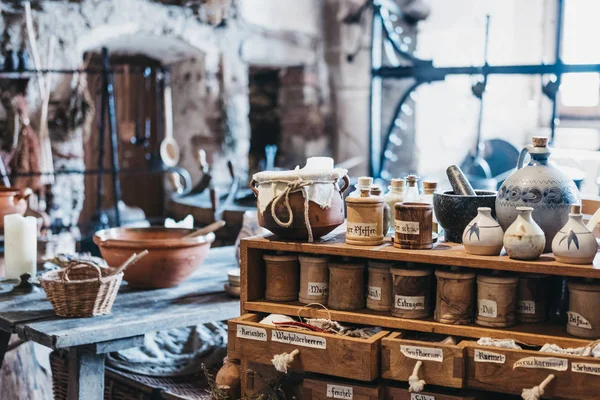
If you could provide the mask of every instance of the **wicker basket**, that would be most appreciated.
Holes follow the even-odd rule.
[[[41,284],[57,315],[64,317],[88,317],[110,313],[123,277],[123,272],[114,273],[112,269],[101,268],[91,263],[73,263],[63,270],[56,270],[45,273],[41,278]]]

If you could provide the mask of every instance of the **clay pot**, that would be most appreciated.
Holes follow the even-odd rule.
[[[516,220],[509,226],[504,235],[503,243],[509,257],[513,259],[524,260],[536,260],[543,253],[545,244],[545,238],[544,233],[537,223],[533,220],[532,215],[533,207],[517,207],[518,216]]]
[[[554,238],[552,244],[552,250],[557,260],[561,262],[572,264],[591,264],[595,257],[597,250],[597,244],[595,236],[589,231],[582,221],[583,216],[581,213],[581,209],[580,205],[572,205],[567,224],[560,230]]]
[[[258,212],[258,221],[259,225],[270,231],[277,236],[283,239],[298,240],[307,240],[309,236],[306,226],[305,219],[305,201],[302,190],[289,194],[289,204],[292,211],[293,220],[291,225],[287,227],[280,226],[273,217],[272,212],[272,201],[267,207],[264,213]],[[339,190],[339,195],[333,195],[331,199],[331,206],[327,208],[323,208],[311,201],[308,201],[309,206],[308,215],[313,238],[319,238],[328,234],[344,222],[344,202],[342,198],[342,194],[349,185],[349,178],[345,176],[341,179],[345,182]],[[277,217],[280,221],[288,221],[290,217],[289,213],[284,201],[279,201],[275,206],[274,210]],[[256,181],[251,181],[251,187],[254,193],[258,196],[258,189],[256,186]]]
[[[94,243],[99,246],[102,256],[110,266],[118,266],[126,260],[134,253],[139,253],[144,250],[148,250],[149,254],[134,265],[128,267],[124,273],[124,278],[132,287],[141,288],[166,288],[176,286],[185,280],[201,265],[207,254],[215,237],[214,233],[192,238],[182,238],[195,230],[191,229],[151,227],[149,228],[114,228],[98,231],[94,236]]]
[[[27,208],[27,200],[32,193],[32,190],[28,188],[23,189],[19,189],[8,187],[1,186],[0,189],[0,229],[4,229],[4,215],[17,214],[24,215]]]
[[[455,195],[453,191],[448,191],[441,193],[433,193],[434,212],[439,224],[444,228],[445,234],[445,240],[449,242],[462,243],[463,233],[466,227],[478,214],[478,207],[489,207],[492,211],[492,216],[495,216],[495,210],[496,192],[476,190],[477,196],[465,196]]]
[[[479,207],[477,216],[468,224],[463,233],[463,244],[467,253],[471,254],[496,256],[500,254],[503,246],[503,239],[504,233],[497,221],[491,217],[491,209],[486,207]]]

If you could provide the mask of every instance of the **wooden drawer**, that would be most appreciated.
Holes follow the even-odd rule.
[[[271,364],[267,365],[263,365],[245,360],[241,360],[241,399],[252,399],[257,397],[266,385],[280,378],[285,379],[284,374],[277,371]],[[281,388],[289,399],[295,398],[302,399],[302,388],[300,382],[290,380],[298,378],[289,376],[291,378],[283,382]]]
[[[411,376],[416,363],[421,359],[422,363],[418,373],[419,378],[424,380],[429,385],[433,385],[458,388],[463,387],[464,366],[463,361],[463,348],[458,345],[445,344],[415,340],[403,339],[403,332],[395,332],[382,339],[382,377],[400,381],[408,381],[409,376]]]
[[[425,391],[417,393],[411,393],[407,388],[399,387],[393,387],[389,386],[384,388],[385,400],[485,400],[491,400],[487,397],[479,396],[475,394],[464,394],[463,391],[458,390],[452,391],[451,390],[445,391],[435,390],[437,391]]]
[[[274,354],[289,353],[297,349],[299,353],[291,364],[290,368],[299,371],[318,373],[363,381],[371,381],[379,377],[380,353],[380,342],[383,337],[388,335],[389,331],[383,331],[368,339],[361,339],[310,332],[286,328],[278,328],[267,325],[259,324],[260,317],[255,314],[247,314],[229,321],[229,339],[228,350],[229,356],[235,359],[248,359],[258,363],[270,364]]]
[[[478,346],[475,342],[462,342],[466,350],[465,384],[469,387],[508,393],[521,394],[523,389],[530,389],[538,385],[552,373],[556,376],[546,387],[544,398],[580,399],[600,399],[600,360],[589,357],[570,356],[526,350],[517,350]]]
[[[303,398],[314,400],[343,399],[354,400],[383,400],[383,389],[378,385],[362,385],[352,381],[332,380],[317,378],[305,378],[303,384]]]

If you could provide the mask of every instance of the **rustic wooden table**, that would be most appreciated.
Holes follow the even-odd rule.
[[[105,353],[140,346],[146,333],[162,330],[196,325],[212,321],[224,320],[239,316],[240,312],[239,300],[228,296],[222,289],[227,280],[226,270],[237,267],[234,247],[224,247],[211,250],[203,265],[185,282],[174,288],[154,290],[135,290],[124,284],[120,290],[110,315],[87,318],[63,318],[56,316],[43,290],[25,295],[0,294],[0,367],[12,333],[17,333],[22,340],[30,340],[54,349],[69,348],[69,400],[81,399],[90,400],[103,399],[104,385],[104,363]]]

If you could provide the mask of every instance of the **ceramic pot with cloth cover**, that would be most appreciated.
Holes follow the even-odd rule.
[[[264,171],[253,175],[251,187],[257,197],[258,219],[259,225],[267,229],[279,237],[285,239],[312,241],[329,233],[344,222],[344,203],[342,194],[348,186],[349,182],[346,169],[338,168],[313,168],[307,163],[307,167],[286,171]]]
[[[544,252],[551,252],[552,242],[558,231],[567,223],[571,204],[581,204],[580,194],[572,179],[549,163],[550,150],[547,137],[532,137],[532,144],[524,147],[519,156],[516,172],[506,179],[497,194],[495,211],[499,222],[505,232],[518,216],[517,207],[533,207],[533,218],[544,232],[546,237]],[[523,166],[525,157],[528,153],[532,158],[527,166]]]

